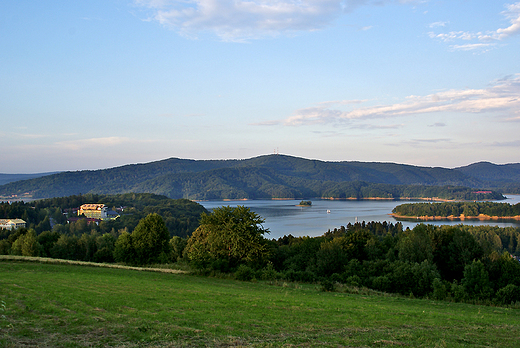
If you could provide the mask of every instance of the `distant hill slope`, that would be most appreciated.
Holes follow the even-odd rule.
[[[130,192],[147,192],[165,195],[172,198],[206,199],[271,198],[329,197],[340,198],[359,198],[376,197],[397,198],[414,191],[414,197],[421,197],[421,190],[416,189],[422,186],[429,187],[434,186],[455,187],[462,186],[481,189],[490,187],[497,182],[501,185],[519,183],[516,179],[520,174],[520,168],[507,167],[510,181],[505,180],[508,176],[504,174],[496,174],[501,181],[491,181],[493,167],[488,168],[489,173],[485,177],[482,170],[473,170],[471,166],[455,169],[423,167],[391,163],[365,162],[329,162],[282,155],[267,155],[243,160],[193,160],[173,158],[144,164],[135,164],[101,170],[89,171],[65,172],[38,178],[14,182],[0,186],[0,196],[22,195],[26,194],[36,198],[60,197],[78,194],[94,193],[111,194]],[[429,188],[429,195],[436,193]],[[453,190],[449,187],[445,192]]]
[[[499,165],[488,162],[478,162],[467,166],[456,168],[456,170],[464,174],[472,177],[484,182],[503,182],[507,183],[516,182],[520,182],[520,163]]]
[[[456,171],[473,178],[481,182],[488,187],[494,189],[499,189],[504,192],[513,193],[520,193],[520,163],[516,163],[499,165],[488,162],[479,162],[455,169]]]
[[[48,172],[50,173],[46,173],[24,174],[8,174],[0,173],[0,185],[3,185],[11,182],[15,182],[17,181],[30,179],[55,174],[59,172]]]

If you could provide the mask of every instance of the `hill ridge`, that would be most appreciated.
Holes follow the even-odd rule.
[[[0,197],[20,197],[45,198],[90,193],[100,193],[109,194],[131,192],[147,192],[166,195],[172,198],[207,199],[238,198],[279,198],[302,197],[322,197],[334,191],[332,197],[338,195],[345,198],[349,197],[346,192],[356,185],[358,191],[363,187],[378,185],[388,185],[382,189],[385,197],[397,197],[402,193],[395,193],[395,186],[451,186],[484,189],[499,189],[507,187],[520,190],[520,164],[498,165],[486,162],[480,162],[460,168],[427,167],[389,162],[327,161],[297,157],[288,155],[270,154],[244,159],[208,160],[185,159],[174,157],[146,163],[128,164],[122,166],[95,170],[68,171],[20,181],[11,182],[0,186]],[[353,197],[363,198],[364,194],[359,192]]]

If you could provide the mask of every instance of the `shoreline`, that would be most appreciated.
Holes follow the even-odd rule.
[[[475,200],[467,200],[447,199],[436,197],[400,197],[396,198],[390,197],[366,197],[362,198],[350,197],[345,198],[331,197],[295,198],[283,198],[276,197],[272,198],[236,198],[214,199],[188,199],[194,202],[200,202],[223,201],[227,202],[232,201],[247,201],[264,200],[283,201],[308,199],[313,200],[349,201],[413,201],[436,202],[472,202]],[[8,197],[0,196],[0,202],[11,202],[22,201],[27,202],[48,199],[50,198],[35,198],[31,196],[19,197],[21,196],[13,197]],[[486,199],[480,201],[496,201],[493,199]],[[506,198],[502,200],[508,200]]]
[[[437,197],[401,197],[397,198],[381,197],[372,197],[360,198],[350,197],[346,198],[328,197],[314,197],[312,198],[253,198],[255,199],[247,198],[225,199],[212,199],[208,200],[200,199],[193,199],[190,201],[196,202],[200,202],[223,201],[227,202],[232,201],[247,201],[264,200],[283,201],[308,199],[311,200],[319,200],[342,201],[414,201],[437,202],[474,202],[474,200],[467,200],[445,199]],[[496,201],[492,199],[488,199],[486,200],[480,200],[483,201]]]
[[[493,216],[481,214],[477,216],[466,216],[463,214],[456,216],[452,215],[448,216],[407,216],[391,213],[389,215],[397,219],[410,220],[436,221],[440,221],[444,220],[455,221],[476,220],[481,221],[498,221],[503,220],[520,221],[520,215],[514,216]]]

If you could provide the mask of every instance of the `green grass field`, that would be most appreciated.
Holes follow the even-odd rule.
[[[206,347],[384,347],[397,346],[420,347],[518,347],[520,340],[520,310],[387,296],[321,292],[318,285],[236,281],[186,275],[84,266],[6,261],[0,261],[0,347]]]

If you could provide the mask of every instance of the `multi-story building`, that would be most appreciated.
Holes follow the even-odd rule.
[[[11,230],[19,228],[24,228],[26,227],[26,223],[24,220],[20,219],[0,219],[0,229],[6,229]]]
[[[107,207],[103,204],[83,204],[78,211],[78,216],[84,215],[84,216],[88,218],[99,219],[107,219],[108,217],[108,207]]]

